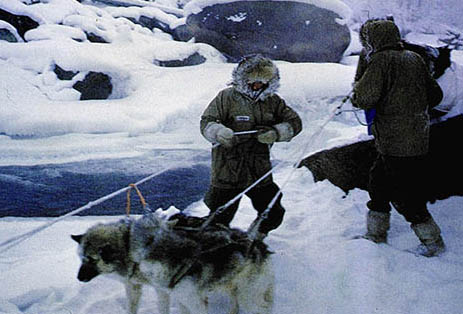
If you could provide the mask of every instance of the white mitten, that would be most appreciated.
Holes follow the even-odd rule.
[[[218,131],[216,136],[217,142],[218,142],[225,147],[229,148],[233,146],[235,144],[234,137],[234,133],[232,129],[225,127],[223,127]]]

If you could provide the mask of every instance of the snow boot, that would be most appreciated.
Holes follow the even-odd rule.
[[[441,236],[441,231],[439,227],[435,222],[432,217],[425,222],[417,224],[412,224],[411,227],[421,242],[422,244],[419,249],[419,254],[428,257],[438,256],[446,250],[445,245]]]
[[[376,211],[370,210],[367,215],[367,233],[362,237],[376,243],[387,243],[387,233],[390,227],[390,213]]]

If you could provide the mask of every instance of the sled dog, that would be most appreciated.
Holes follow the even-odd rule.
[[[79,243],[79,254],[82,262],[77,276],[80,281],[87,282],[101,274],[117,274],[125,285],[128,302],[128,314],[137,314],[143,285],[152,285],[158,294],[158,307],[161,314],[170,314],[170,299],[177,301],[181,314],[208,314],[208,297],[213,293],[226,293],[230,298],[230,314],[237,314],[241,307],[252,313],[267,314],[272,312],[274,277],[269,250],[262,241],[253,241],[242,231],[215,224],[209,226],[199,233],[198,229],[205,219],[177,214],[168,219],[162,219],[155,212],[135,220],[123,220],[113,223],[99,224],[88,229],[86,233],[81,235],[72,235],[73,239]]]

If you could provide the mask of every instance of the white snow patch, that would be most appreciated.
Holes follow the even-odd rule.
[[[245,12],[240,12],[236,14],[237,15],[227,17],[226,19],[231,21],[234,22],[238,23],[244,21],[247,17],[247,13]]]

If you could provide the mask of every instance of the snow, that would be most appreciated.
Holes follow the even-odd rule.
[[[158,150],[187,149],[208,152],[211,146],[199,135],[199,117],[211,99],[230,82],[234,64],[227,64],[219,52],[207,45],[175,42],[161,31],[151,31],[120,17],[120,10],[95,7],[69,0],[50,0],[30,6],[11,0],[0,0],[0,7],[39,18],[43,23],[38,29],[25,33],[29,43],[0,43],[0,166],[60,164],[88,160],[108,160],[108,172],[120,158],[141,156]],[[439,258],[418,257],[403,251],[418,246],[418,241],[403,218],[393,211],[389,245],[377,245],[364,240],[350,240],[353,236],[364,233],[367,195],[365,191],[355,190],[347,195],[327,181],[315,183],[310,172],[305,169],[293,170],[292,165],[301,155],[367,138],[365,128],[359,125],[351,112],[336,116],[314,142],[306,142],[320,128],[350,90],[358,57],[349,55],[339,64],[292,63],[277,61],[281,76],[280,94],[302,117],[305,130],[290,143],[277,143],[272,150],[272,159],[280,164],[274,175],[275,180],[283,189],[283,205],[287,210],[284,223],[265,240],[275,253],[272,257],[276,272],[275,313],[287,314],[300,313],[333,314],[355,313],[404,314],[460,314],[463,307],[461,292],[463,288],[463,253],[461,219],[462,197],[453,197],[428,206],[442,230],[449,251]],[[120,216],[86,217],[71,217],[52,226],[0,255],[0,314],[124,313],[126,307],[123,284],[110,278],[97,278],[88,283],[80,283],[76,277],[79,266],[76,244],[69,235],[81,233],[98,222],[118,221]],[[109,100],[78,101],[79,95],[71,86],[89,71],[110,73],[115,89]],[[53,218],[30,218],[0,217],[0,243],[50,222]],[[453,64],[445,83],[457,85],[447,96],[457,103],[452,109],[460,114],[463,107],[461,90],[463,55],[461,51],[452,53]],[[155,61],[180,59],[198,51],[207,58],[207,62],[197,66],[178,68],[161,68]],[[244,198],[232,226],[246,229],[255,216],[250,200]],[[146,287],[139,314],[157,313],[155,291]],[[81,73],[71,81],[59,81],[53,71],[54,64]],[[108,44],[77,42],[71,38],[85,40],[84,31],[94,31],[108,40]],[[201,201],[188,206],[187,213],[200,216],[207,214],[206,206]],[[437,41],[439,34],[414,32],[408,35],[428,43]],[[407,25],[416,30],[421,29],[409,19]],[[440,15],[452,16],[454,10],[445,10]],[[1,181],[22,180],[14,175]],[[351,51],[359,51],[355,41]],[[323,3],[339,5],[336,0]],[[356,16],[361,8],[354,6]],[[398,3],[390,8],[403,8]],[[185,162],[180,158],[171,163]],[[216,310],[221,304],[211,304]],[[173,314],[180,310],[174,305]]]
[[[44,22],[42,15],[40,14],[40,10],[33,10],[28,6],[19,1],[13,0],[15,1],[7,0],[0,0],[0,7],[3,8],[9,12],[19,15],[25,15],[30,17],[34,20],[38,22],[40,24]],[[62,13],[65,8],[60,8],[60,14],[63,14]]]
[[[127,8],[121,7],[113,7],[106,10],[114,17],[118,17],[122,16],[127,17],[138,19],[142,16],[151,18],[155,18],[159,21],[164,23],[168,25],[173,29],[178,25],[180,19],[175,16],[166,13],[162,10],[158,8],[150,7],[125,7]]]
[[[449,92],[445,94],[441,104],[435,108],[445,111],[450,112],[445,117],[455,116],[463,113],[463,100],[462,96],[461,85],[463,81],[463,72],[462,65],[455,62],[452,62],[450,69],[446,71],[446,75],[438,79],[438,82],[441,87]],[[449,107],[447,105],[450,104],[458,104],[453,106]]]
[[[445,4],[439,0],[406,0],[394,1],[372,0],[343,0],[348,6],[352,8],[353,13],[352,20],[363,23],[369,18],[382,18],[388,15],[392,15],[404,35],[410,32],[416,32],[424,34],[443,34],[450,29],[463,29],[463,22],[460,17],[461,13],[461,0],[446,0]]]
[[[226,19],[237,23],[241,22],[245,20],[247,16],[247,13],[243,12],[240,12],[236,14],[237,15],[227,17]]]
[[[429,259],[401,251],[417,245],[417,240],[401,217],[394,213],[390,240],[391,246],[374,244],[363,240],[348,240],[351,236],[361,233],[364,227],[365,202],[367,198],[364,192],[356,191],[343,198],[343,192],[326,182],[314,184],[310,173],[301,171],[286,189],[283,204],[288,210],[284,224],[270,235],[267,241],[274,252],[273,260],[276,271],[276,294],[275,313],[404,313],[460,313],[463,302],[459,296],[463,281],[461,258],[463,251],[459,238],[463,235],[458,219],[463,198],[457,197],[429,206],[442,228],[449,250],[443,257]],[[0,302],[0,312],[15,313],[124,313],[124,289],[120,282],[102,277],[85,284],[77,281],[76,276],[79,265],[75,244],[68,235],[81,233],[98,222],[117,221],[120,217],[75,217],[59,223],[10,251],[0,259],[0,267],[2,271],[1,286],[5,287]],[[0,221],[0,239],[34,228],[50,220],[43,218],[30,219],[4,218]],[[239,212],[233,224],[238,227],[247,227],[254,215],[250,202],[244,199]],[[146,287],[140,313],[156,313],[155,294],[151,288]],[[191,214],[203,215],[206,211],[203,204],[193,204],[190,209]],[[283,179],[285,173],[278,173],[276,177],[277,182]],[[173,313],[178,313],[174,307]]]

